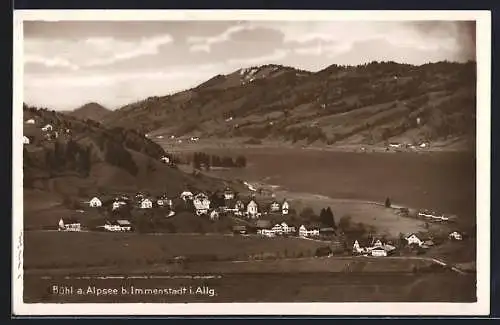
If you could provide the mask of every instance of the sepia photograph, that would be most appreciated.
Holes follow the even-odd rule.
[[[13,201],[13,289],[18,312],[28,314],[144,313],[165,314],[443,314],[489,314],[490,94],[490,12],[248,11],[22,11],[14,12]]]

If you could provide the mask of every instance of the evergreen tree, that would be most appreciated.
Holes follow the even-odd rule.
[[[385,206],[386,208],[390,208],[391,206],[391,201],[389,197],[387,197],[385,201]]]
[[[334,229],[338,229],[337,228],[334,217],[333,213],[330,207],[328,207],[325,212],[328,219],[330,223],[330,226],[334,228]]]
[[[328,225],[328,222],[326,213],[326,209],[324,208],[322,208],[319,215],[320,221],[322,224],[327,225]]]
[[[246,158],[243,156],[241,155],[237,157],[235,163],[236,167],[246,167]]]

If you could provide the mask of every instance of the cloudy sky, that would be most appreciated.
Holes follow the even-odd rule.
[[[151,96],[161,96],[192,87],[218,74],[230,73],[240,68],[271,63],[291,66],[311,71],[318,71],[332,64],[354,65],[375,60],[393,61],[418,65],[442,60],[463,61],[475,58],[475,31],[473,23],[445,21],[395,22],[365,22],[343,21],[336,22],[236,21],[139,21],[118,22],[62,21],[56,22],[24,21],[24,100],[30,104],[49,107],[58,110],[75,108],[87,102],[96,101],[111,109]]]

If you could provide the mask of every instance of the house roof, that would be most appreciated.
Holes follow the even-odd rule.
[[[131,225],[130,221],[122,219],[118,220],[116,220],[116,223],[122,226],[127,226]]]
[[[65,224],[71,224],[80,223],[77,218],[70,216],[68,217],[63,217],[62,219]]]

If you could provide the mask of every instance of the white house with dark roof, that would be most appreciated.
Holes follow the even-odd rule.
[[[125,201],[121,200],[117,199],[119,200],[115,200],[112,204],[112,210],[117,210],[124,206],[128,205],[127,204]]]
[[[23,136],[23,144],[30,144],[30,140],[27,136]]]
[[[462,236],[459,232],[455,231],[449,234],[449,238],[455,240],[462,240]]]
[[[61,231],[72,231],[76,232],[81,231],[81,223],[77,220],[73,218],[61,218],[58,224],[58,230]]]
[[[315,237],[320,235],[319,228],[313,227],[309,227],[308,229],[305,225],[301,225],[299,228],[299,236],[302,237]]]
[[[106,222],[103,227],[105,231],[116,232],[125,232],[130,231],[132,230],[132,226],[130,222],[130,221],[123,219],[119,220],[111,221],[106,221]]]
[[[218,211],[216,210],[212,210],[210,214],[210,220],[218,220],[220,216]]]
[[[406,240],[408,245],[416,245],[420,246],[424,243],[423,242],[415,233],[411,233],[411,234],[405,237],[405,241]]]
[[[248,203],[247,208],[247,210],[246,210],[248,218],[253,219],[258,218],[259,214],[258,210],[258,206],[256,202],[253,200],[252,200]]]
[[[271,229],[258,229],[257,232],[257,234],[267,237],[275,237],[276,233]]]
[[[270,206],[270,212],[278,212],[280,209],[280,205],[277,201],[273,201]]]
[[[227,187],[224,192],[224,199],[226,200],[230,200],[234,199],[235,195],[234,191],[231,188]]]
[[[370,251],[371,256],[378,257],[383,257],[387,256],[387,252],[385,248],[381,246],[376,246],[378,247],[373,247]]]
[[[287,215],[289,212],[289,204],[287,200],[285,199],[281,206],[282,212],[283,215]]]
[[[45,126],[41,128],[41,130],[46,132],[51,131],[53,131],[53,126],[50,124],[46,124]]]
[[[151,209],[153,206],[153,204],[151,200],[147,198],[146,198],[142,200],[140,204],[140,208],[143,209]]]
[[[89,202],[89,206],[92,207],[101,207],[102,205],[102,201],[97,197],[93,197]]]
[[[193,200],[193,193],[189,191],[184,191],[180,194],[180,198],[184,201]]]
[[[196,213],[199,215],[208,213],[208,211],[210,208],[210,204],[211,202],[208,197],[205,193],[200,192],[195,196],[193,200],[193,204],[196,210]]]

